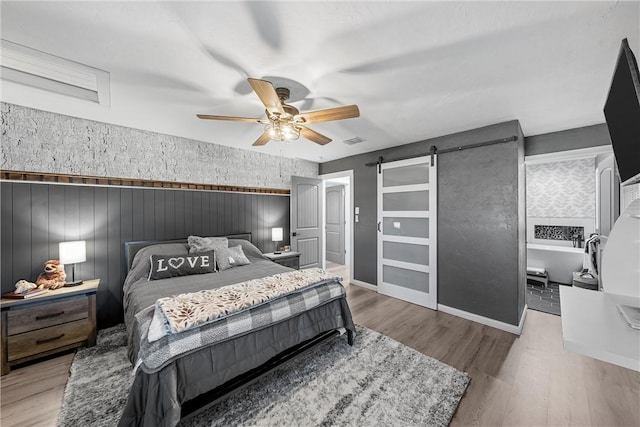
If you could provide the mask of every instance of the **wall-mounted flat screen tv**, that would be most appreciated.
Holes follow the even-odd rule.
[[[636,59],[629,46],[628,40],[625,38],[622,42],[610,88],[604,108],[604,112],[622,185],[627,185],[640,182],[640,76]]]

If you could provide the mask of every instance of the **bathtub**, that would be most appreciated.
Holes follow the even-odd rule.
[[[585,249],[569,247],[527,243],[527,267],[545,268],[549,276],[549,281],[557,282],[565,284],[572,284],[572,273],[575,271],[582,271]]]

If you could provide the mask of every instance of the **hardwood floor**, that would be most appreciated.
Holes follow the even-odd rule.
[[[451,426],[572,426],[640,426],[640,373],[566,351],[562,347],[561,317],[532,310],[528,311],[523,333],[520,337],[441,312],[437,312],[380,295],[372,291],[350,285],[348,289],[348,296],[355,322],[378,331],[423,353],[469,373],[472,379],[452,422]]]
[[[33,364],[13,370],[6,376],[1,377],[0,382],[1,389],[0,394],[0,425],[4,427],[28,427],[55,426],[61,403],[64,390],[69,374],[69,369],[75,353],[71,352],[42,362]]]
[[[333,273],[343,278],[343,283],[348,284],[350,280],[350,270],[348,265],[339,264],[327,261],[326,263],[325,270],[329,272]]]
[[[640,426],[640,373],[562,350],[561,319],[557,316],[529,310],[523,333],[520,337],[440,312],[434,311],[380,295],[375,292],[347,284],[348,298],[356,323],[378,331],[419,351],[469,373],[472,379],[452,422],[452,426],[474,425],[483,426],[552,426]],[[63,391],[72,357],[68,354],[43,362],[18,369],[1,378],[1,425],[5,427],[20,426],[55,426]]]

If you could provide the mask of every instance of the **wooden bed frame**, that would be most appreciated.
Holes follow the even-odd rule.
[[[181,421],[190,418],[216,404],[225,398],[238,392],[285,363],[308,351],[323,342],[331,338],[343,334],[338,329],[319,334],[313,338],[288,349],[272,358],[262,365],[226,382],[212,390],[182,404],[181,413]],[[127,273],[136,254],[139,250],[147,246],[163,243],[187,243],[187,238],[167,241],[136,241],[124,243],[125,264]],[[251,233],[241,233],[214,237],[226,237],[232,239],[243,239],[251,242]],[[354,340],[348,333],[348,344],[353,346]]]

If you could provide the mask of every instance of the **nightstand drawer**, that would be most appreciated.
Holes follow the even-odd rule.
[[[291,268],[296,269],[300,269],[300,259],[301,253],[293,251],[291,252],[285,252],[276,254],[274,253],[264,253],[263,255],[268,259],[278,264]]]
[[[88,325],[85,319],[72,322],[15,335],[8,337],[8,362],[44,352],[87,340],[89,331]]]
[[[293,258],[288,258],[277,260],[276,262],[281,265],[295,269],[299,269],[299,257],[291,257]]]
[[[8,335],[10,336],[73,321],[88,318],[88,298],[84,295],[58,301],[50,302],[46,304],[33,305],[15,310],[8,311]]]

